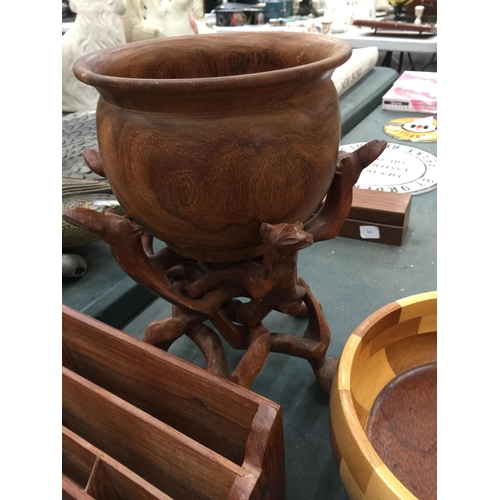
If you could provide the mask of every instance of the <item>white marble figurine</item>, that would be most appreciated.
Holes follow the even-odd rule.
[[[72,68],[75,61],[80,57],[98,50],[122,44],[126,42],[122,17],[126,10],[126,0],[70,0],[70,8],[76,15],[75,23],[62,37],[62,112],[72,112],[94,110],[97,104],[98,94],[94,88],[77,80],[73,73]]]

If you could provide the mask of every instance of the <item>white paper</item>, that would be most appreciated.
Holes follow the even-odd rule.
[[[361,238],[366,239],[380,239],[380,232],[378,227],[376,226],[360,226],[360,234]]]

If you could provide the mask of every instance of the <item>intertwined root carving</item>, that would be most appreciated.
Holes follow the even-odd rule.
[[[330,338],[329,328],[322,315],[320,306],[303,280],[297,277],[297,252],[312,243],[311,235],[303,231],[301,222],[291,224],[263,225],[264,254],[261,262],[247,261],[222,265],[210,270],[201,263],[186,262],[168,269],[165,275],[174,280],[174,288],[180,293],[200,301],[212,294],[232,295],[209,319],[232,348],[247,350],[233,372],[229,375],[229,379],[245,387],[250,387],[271,351],[303,357],[309,360],[323,388],[329,391],[329,383],[333,374],[327,375],[320,368],[325,365],[324,359]],[[205,319],[174,305],[173,317],[151,323],[145,333],[143,340],[163,348],[168,348],[174,340],[185,334],[195,341],[207,360],[207,369],[222,376],[227,376],[227,362],[215,332],[205,325],[203,330],[205,342],[199,340],[199,329]],[[261,322],[274,309],[295,315],[309,315],[309,325],[302,339],[282,333],[270,333]],[[248,297],[249,301],[243,302],[237,297]]]

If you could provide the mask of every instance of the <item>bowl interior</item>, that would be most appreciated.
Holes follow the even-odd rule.
[[[311,64],[325,64],[325,69],[332,69],[348,59],[352,49],[344,41],[315,34],[295,33],[242,33],[236,35],[223,34],[198,35],[194,37],[173,37],[126,44],[106,50],[110,57],[85,57],[87,72],[93,72],[102,76],[149,80],[202,79],[255,74],[288,69]]]
[[[349,338],[339,362],[337,377],[332,388],[331,413],[332,443],[341,467],[341,478],[365,498],[369,497],[367,490],[376,486],[388,492],[386,497],[391,499],[394,492],[410,498],[432,498],[436,490],[437,414],[437,295],[433,292],[406,298],[384,307],[365,320]]]

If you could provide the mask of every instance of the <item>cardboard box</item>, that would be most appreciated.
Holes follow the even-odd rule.
[[[382,109],[389,110],[415,112],[422,113],[437,114],[437,72],[404,71],[382,98]]]

